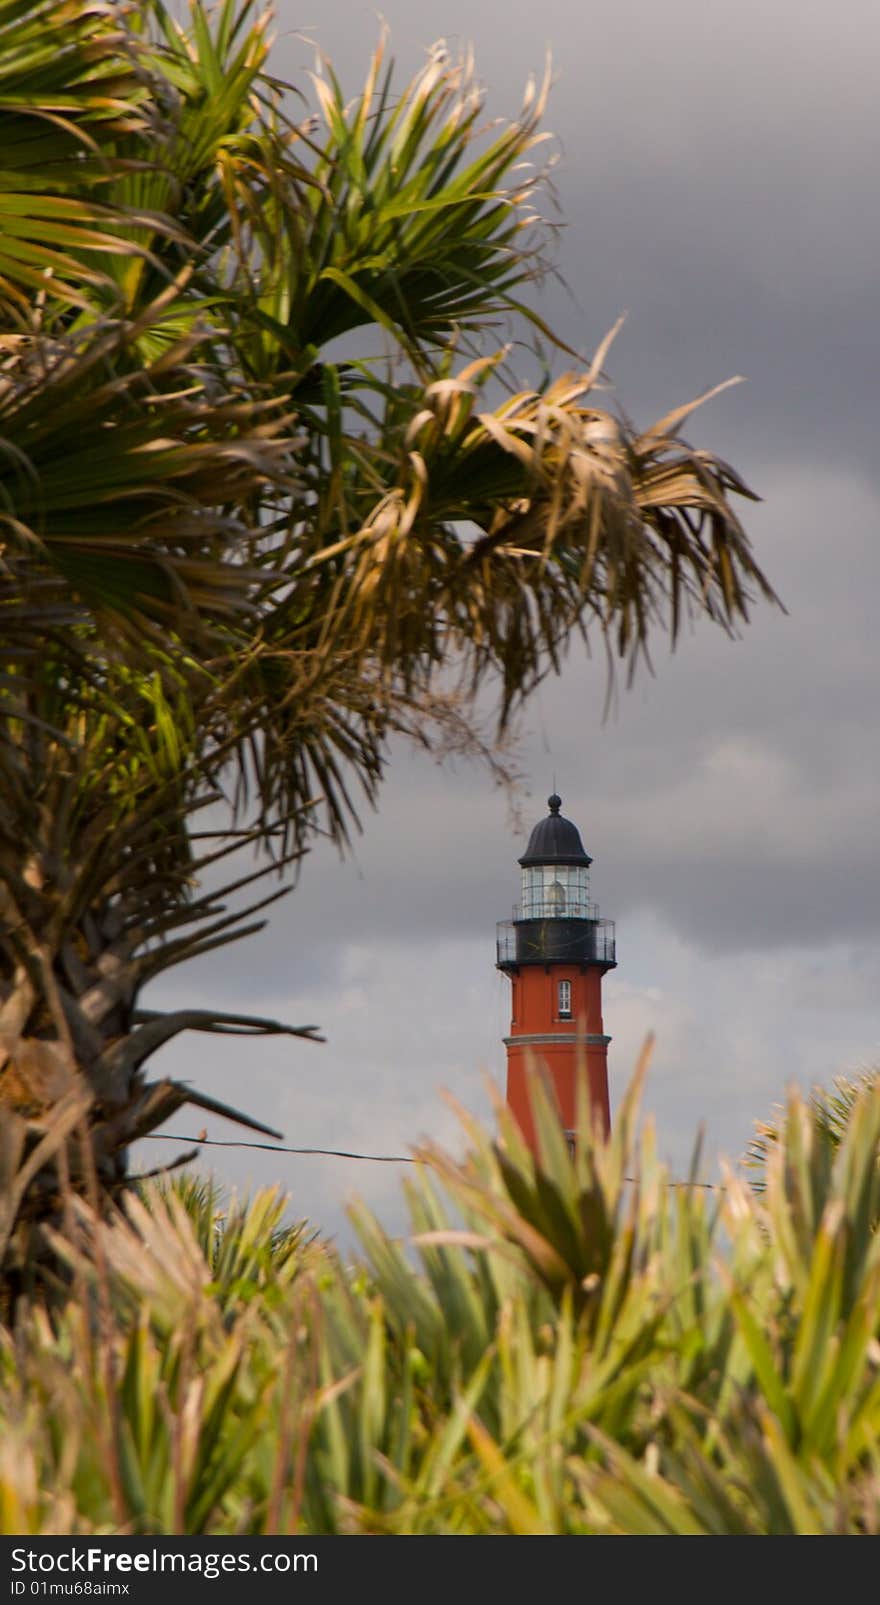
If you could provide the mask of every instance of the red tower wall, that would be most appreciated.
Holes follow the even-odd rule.
[[[512,1015],[510,1036],[505,1039],[508,1058],[507,1099],[529,1145],[536,1148],[536,1139],[529,1106],[528,1079],[545,1068],[549,1073],[565,1128],[574,1128],[576,1117],[576,1091],[578,1070],[585,1062],[591,1103],[607,1136],[611,1126],[607,1068],[607,1047],[610,1039],[604,1035],[601,996],[601,966],[553,965],[520,965],[512,974]],[[570,1019],[560,1015],[558,1001],[560,981],[568,981],[571,989]]]

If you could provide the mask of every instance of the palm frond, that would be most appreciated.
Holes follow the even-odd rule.
[[[856,1109],[865,1093],[875,1088],[880,1080],[880,1069],[871,1068],[856,1075],[841,1075],[834,1078],[830,1087],[814,1086],[809,1096],[809,1104],[815,1128],[830,1155],[836,1152],[844,1140]],[[744,1161],[747,1167],[757,1173],[753,1185],[763,1188],[768,1163],[781,1141],[785,1110],[779,1109],[776,1118],[770,1121],[757,1121],[754,1135],[747,1149]]]

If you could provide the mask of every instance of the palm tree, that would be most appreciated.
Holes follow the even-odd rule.
[[[190,1009],[163,1016],[139,1008],[140,989],[161,970],[256,928],[251,916],[285,888],[238,915],[196,889],[202,870],[248,845],[264,854],[228,891],[297,860],[317,827],[344,843],[362,797],[376,799],[388,734],[401,730],[430,745],[473,738],[472,699],[488,680],[498,682],[500,731],[576,632],[595,632],[632,668],[658,626],[677,636],[683,615],[696,610],[730,629],[746,618],[750,592],[773,598],[730,501],[750,493],[731,469],[678,435],[696,401],[641,434],[595,402],[606,353],[529,391],[512,389],[497,330],[524,324],[553,339],[519,297],[543,266],[542,174],[535,165],[545,91],[532,88],[517,119],[486,131],[472,67],[434,50],[419,75],[397,94],[380,46],[361,92],[349,105],[328,65],[314,77],[315,118],[268,68],[268,19],[249,0],[191,1],[185,27],[157,0],[0,0],[0,220],[0,490],[3,656],[0,677],[0,1099],[6,1113],[0,1247],[21,1268],[65,1181],[113,1195],[125,1184],[125,1151],[184,1101],[221,1107],[186,1085],[144,1079],[149,1055],[181,1029],[315,1034],[315,1028]],[[339,355],[356,329],[382,336],[381,358]],[[212,802],[227,809],[219,836],[196,828],[194,815]],[[457,697],[437,691],[439,669],[460,674]]]

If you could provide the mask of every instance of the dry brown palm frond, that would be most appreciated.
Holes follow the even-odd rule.
[[[607,411],[589,404],[594,375],[563,375],[540,394],[523,391],[491,411],[480,407],[480,391],[496,365],[485,359],[412,395],[396,477],[359,527],[313,551],[304,575],[327,570],[333,578],[319,594],[326,640],[344,639],[411,687],[451,654],[467,661],[475,690],[489,671],[501,671],[504,690],[502,719],[549,667],[557,668],[571,631],[598,628],[630,664],[646,649],[650,630],[664,624],[675,642],[685,613],[705,613],[728,628],[747,618],[750,597],[777,598],[755,559],[730,497],[753,495],[726,463],[690,446],[673,431],[699,400],[640,436]]]

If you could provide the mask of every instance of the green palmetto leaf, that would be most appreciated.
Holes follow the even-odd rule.
[[[145,131],[150,115],[148,87],[139,69],[128,24],[134,8],[95,0],[65,0],[59,5],[42,0],[4,0],[0,7],[0,114],[3,124],[3,152],[0,173],[0,304],[16,319],[34,296],[85,310],[96,291],[113,283],[106,264],[113,255],[131,255],[138,247],[117,232],[121,214],[100,199],[113,169],[111,140]]]
[[[423,1534],[834,1535],[875,1533],[880,1406],[876,1338],[880,1316],[877,1233],[859,1249],[849,1314],[838,1248],[859,1216],[865,1152],[876,1140],[876,1091],[859,1104],[805,1254],[808,1275],[800,1282],[782,1264],[769,1222],[801,1207],[790,1180],[801,1159],[770,1171],[765,1199],[743,1185],[726,1188],[720,1234],[705,1235],[701,1191],[662,1190],[649,1132],[635,1137],[636,1086],[622,1125],[630,1135],[621,1154],[580,1130],[574,1162],[545,1137],[546,1177],[560,1193],[597,1171],[608,1196],[620,1171],[635,1207],[615,1211],[607,1262],[626,1261],[628,1287],[601,1340],[589,1303],[578,1308],[571,1284],[557,1298],[538,1282],[508,1217],[503,1240],[488,1227],[506,1180],[495,1160],[502,1143],[524,1165],[526,1155],[470,1121],[465,1162],[427,1159],[408,1187],[416,1254],[361,1212],[366,1262],[343,1263],[326,1245],[279,1234],[281,1198],[265,1192],[248,1203],[223,1202],[204,1185],[144,1186],[109,1223],[76,1203],[76,1233],[63,1249],[76,1281],[50,1321],[38,1307],[22,1307],[16,1334],[0,1325],[0,1523],[17,1531],[258,1532]],[[743,1344],[712,1349],[719,1310],[731,1310]],[[779,1142],[810,1153],[793,1101]],[[701,1339],[713,1363],[695,1372],[688,1355]],[[539,1199],[534,1177],[522,1205],[527,1225]],[[636,1318],[646,1339],[639,1350],[631,1342]],[[717,1273],[724,1263],[735,1298]]]
[[[880,1072],[870,1069],[854,1076],[835,1077],[830,1088],[815,1087],[810,1094],[811,1107],[817,1126],[831,1149],[836,1150],[843,1140],[849,1126],[852,1114],[864,1091],[869,1089],[877,1082]],[[761,1186],[761,1176],[768,1159],[780,1138],[779,1122],[758,1121],[756,1125],[756,1133],[747,1151],[746,1163],[758,1173],[756,1184]]]
[[[56,576],[63,590],[96,609],[114,610],[119,618],[190,619],[197,630],[219,614],[239,612],[263,575],[240,564],[240,552],[250,541],[246,524],[228,509],[268,481],[279,482],[290,471],[291,445],[277,408],[262,414],[242,402],[207,403],[196,369],[169,369],[183,391],[167,390],[169,364],[108,378],[108,365],[127,339],[125,331],[97,326],[62,353],[17,345],[0,379],[0,507],[15,508],[15,525],[8,523],[10,562],[19,564],[19,579]],[[224,550],[239,558],[223,564]]]
[[[439,47],[395,104],[390,101],[390,76],[380,47],[372,61],[361,97],[349,106],[329,65],[312,79],[326,132],[318,141],[317,161],[308,165],[311,181],[297,193],[295,213],[288,208],[290,239],[270,212],[262,220],[274,272],[268,276],[265,309],[277,317],[283,307],[299,348],[322,344],[360,323],[378,324],[393,331],[419,366],[427,355],[423,345],[459,327],[477,326],[512,302],[509,292],[535,271],[522,237],[527,199],[534,178],[515,171],[537,142],[544,95],[531,93],[520,117],[493,138],[478,139],[477,122],[483,101],[468,60],[455,65]]]
[[[634,1535],[667,1535],[688,1536],[705,1535],[707,1531],[689,1502],[674,1485],[645,1469],[634,1457],[596,1433],[595,1441],[601,1444],[609,1468],[607,1473],[597,1475],[590,1480],[590,1492],[608,1512],[616,1532]]]

